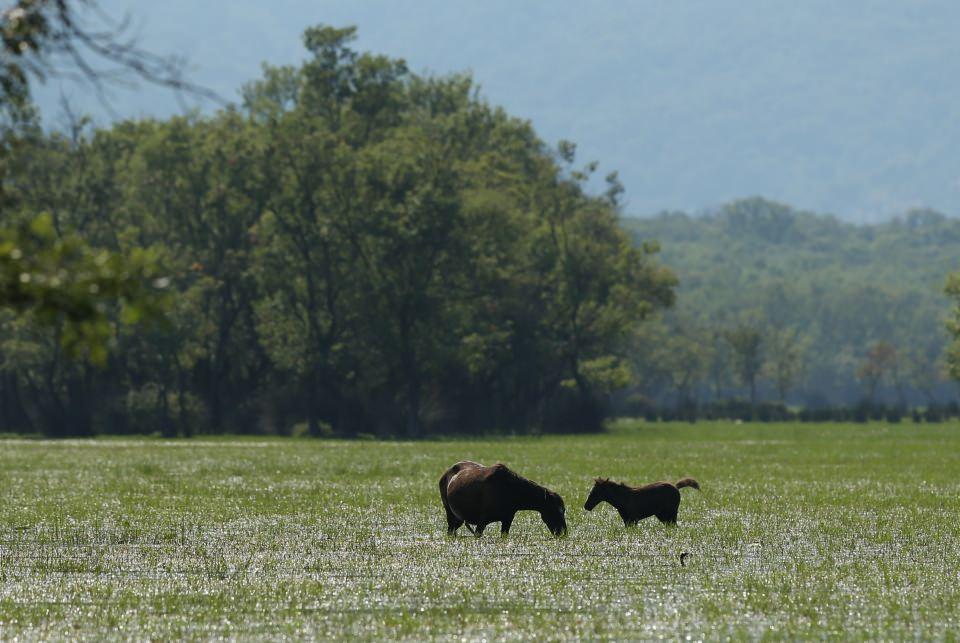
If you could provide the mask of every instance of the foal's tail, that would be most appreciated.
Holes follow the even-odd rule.
[[[675,487],[679,489],[685,487],[691,487],[700,490],[700,485],[694,478],[686,477],[679,480],[675,483]]]

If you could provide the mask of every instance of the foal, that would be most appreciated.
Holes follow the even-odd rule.
[[[448,534],[453,535],[464,522],[477,539],[481,537],[486,526],[493,522],[501,522],[501,535],[507,536],[517,511],[532,510],[539,512],[543,521],[555,536],[566,534],[565,508],[562,498],[556,493],[517,474],[501,463],[488,467],[472,461],[462,461],[455,464],[444,473],[439,482],[439,489],[448,524]]]
[[[699,484],[693,478],[684,478],[673,484],[666,482],[657,482],[640,487],[632,487],[622,483],[612,482],[608,479],[596,478],[593,488],[584,506],[585,510],[590,511],[601,502],[606,501],[618,511],[626,526],[635,525],[638,521],[653,515],[663,523],[675,524],[681,497],[679,488],[690,487],[700,490]]]

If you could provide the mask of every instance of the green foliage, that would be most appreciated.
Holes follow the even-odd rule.
[[[797,211],[759,198],[731,203],[713,214],[695,218],[681,213],[665,213],[652,219],[627,219],[624,224],[638,244],[654,238],[663,244],[662,262],[677,273],[679,280],[677,308],[665,317],[665,335],[688,333],[693,328],[710,366],[695,379],[692,397],[704,400],[742,395],[743,369],[738,369],[733,347],[717,341],[747,319],[763,337],[762,365],[756,376],[757,396],[813,406],[852,405],[870,394],[871,382],[856,375],[873,345],[884,341],[896,350],[897,361],[876,384],[877,402],[927,404],[954,395],[945,381],[943,363],[946,339],[941,321],[948,310],[941,291],[944,275],[955,269],[960,222],[929,211],[917,211],[884,224],[868,225],[844,224],[831,217]],[[646,386],[649,395],[666,399],[670,388],[662,378]],[[636,353],[637,369],[656,373],[658,366]]]
[[[29,73],[34,70],[29,61],[43,48],[58,18],[70,14],[64,2],[45,0],[19,0],[10,6],[5,8],[0,16],[0,40],[2,44],[0,51],[0,110],[4,111],[15,110],[23,105],[29,95]]]
[[[115,49],[111,34],[85,32],[78,22],[77,3],[66,0],[17,0],[0,15],[0,124],[0,313],[15,312],[17,317],[3,316],[8,334],[3,353],[18,352],[17,334],[34,325],[52,331],[70,356],[82,356],[100,367],[106,363],[108,345],[115,341],[115,326],[159,319],[167,302],[163,294],[170,280],[159,272],[161,253],[157,248],[131,247],[126,253],[89,245],[81,225],[70,229],[61,209],[89,205],[95,189],[84,184],[87,155],[74,149],[73,159],[64,154],[66,143],[61,137],[45,137],[40,131],[36,114],[29,102],[31,78],[42,80],[51,69],[50,60],[60,54],[90,77],[96,76],[76,47],[78,42],[106,58],[119,59],[145,76],[153,73],[152,62],[129,44]],[[88,121],[81,119],[70,124],[77,137]],[[81,221],[86,213],[75,213]]]
[[[952,273],[948,277],[945,289],[946,294],[953,300],[953,307],[951,311],[951,315],[946,324],[952,339],[948,347],[946,358],[950,376],[960,381],[960,273]]]
[[[761,332],[756,326],[746,323],[741,323],[725,333],[725,338],[733,351],[734,361],[734,369],[741,382],[749,387],[751,403],[756,403],[756,379],[763,365],[763,336]]]
[[[804,358],[808,350],[805,340],[798,328],[774,328],[769,333],[766,339],[766,349],[769,356],[767,363],[770,375],[776,388],[780,402],[784,402],[790,389],[796,384],[805,366]]]
[[[355,30],[320,26],[304,33],[309,58],[299,67],[265,68],[263,78],[244,87],[244,109],[162,121],[127,122],[97,132],[80,125],[71,139],[34,130],[20,132],[23,150],[10,170],[17,216],[52,211],[58,231],[133,260],[137,248],[156,247],[170,278],[171,304],[166,327],[137,332],[118,326],[108,370],[100,375],[57,361],[57,355],[39,350],[34,372],[14,370],[7,388],[24,418],[48,398],[64,409],[83,402],[89,425],[125,432],[154,405],[152,429],[171,435],[207,431],[286,433],[303,421],[314,436],[331,429],[341,435],[447,433],[486,430],[598,430],[606,395],[629,380],[628,341],[638,324],[673,302],[674,277],[654,262],[655,246],[634,247],[619,225],[616,176],[608,177],[608,193],[592,197],[584,188],[596,166],[576,167],[572,144],[553,153],[527,124],[480,100],[469,77],[425,78],[411,74],[402,61],[352,50]],[[52,370],[54,386],[39,387],[43,370]]]
[[[0,306],[30,315],[31,320],[58,329],[64,347],[73,355],[85,355],[97,364],[105,363],[107,346],[114,332],[113,323],[117,318],[126,325],[161,317],[165,301],[158,293],[166,288],[169,281],[157,271],[157,252],[146,249],[136,249],[126,255],[90,249],[76,234],[57,238],[50,215],[41,215],[11,230],[0,229]],[[115,303],[120,309],[114,314]]]
[[[896,350],[889,342],[881,341],[870,346],[862,363],[857,370],[857,376],[868,384],[868,401],[873,401],[876,389],[881,380],[891,371],[895,368],[897,360]]]

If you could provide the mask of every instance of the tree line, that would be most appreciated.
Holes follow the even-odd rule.
[[[810,409],[873,407],[907,408],[946,405],[957,395],[951,376],[950,334],[944,329],[951,301],[943,295],[946,276],[958,268],[956,249],[960,239],[960,222],[933,211],[914,211],[883,224],[853,225],[759,198],[739,200],[702,216],[668,212],[649,219],[626,219],[626,225],[637,240],[655,237],[663,243],[663,262],[679,275],[678,304],[652,324],[637,329],[634,370],[642,375],[626,395],[633,396],[633,404],[672,409],[710,406],[724,400],[738,399],[753,407],[764,402]],[[960,292],[954,278],[951,293]]]
[[[597,165],[577,166],[574,145],[545,146],[528,123],[484,102],[467,75],[436,77],[413,75],[402,60],[355,51],[355,29],[320,26],[304,32],[307,59],[301,66],[264,66],[263,75],[243,88],[243,104],[208,116],[129,120],[99,130],[77,117],[62,132],[47,132],[27,103],[5,117],[3,184],[0,230],[13,231],[2,248],[7,257],[0,320],[0,425],[6,430],[37,432],[52,436],[156,432],[169,436],[210,432],[404,435],[489,431],[586,431],[600,429],[606,396],[630,381],[629,343],[637,326],[674,301],[675,276],[655,262],[656,243],[635,245],[618,224],[622,187],[612,173],[602,195],[584,189]],[[12,306],[14,288],[39,286],[51,294],[85,292],[93,309],[93,351],[68,351],[77,327],[62,307]],[[164,293],[162,322],[143,325],[157,299],[120,289],[107,299],[97,296],[109,279],[77,280],[98,267],[111,266],[119,284],[141,284]],[[85,245],[45,263],[59,267],[52,273],[23,260],[78,239]]]
[[[950,416],[959,350],[948,343],[943,276],[955,269],[960,224],[934,211],[915,211],[886,224],[854,226],[757,198],[737,201],[703,217],[669,212],[650,219],[619,219],[622,187],[612,173],[602,195],[585,191],[597,164],[578,167],[570,142],[548,149],[527,123],[483,102],[468,76],[427,77],[411,74],[402,60],[352,50],[355,29],[312,28],[303,35],[309,58],[301,67],[264,67],[263,76],[243,88],[243,104],[209,116],[127,121],[102,130],[68,111],[63,131],[46,132],[29,100],[28,76],[16,61],[42,45],[69,52],[76,23],[68,3],[20,2],[3,16],[4,65],[0,75],[0,427],[47,434],[245,432],[406,435],[487,431],[596,431],[611,406],[623,413],[669,418],[849,419],[901,418],[909,406],[927,407],[913,419]],[[188,86],[163,59],[129,48],[126,61],[173,86]],[[655,238],[666,242],[663,262],[679,275],[679,305],[674,310],[675,274],[655,262]],[[957,277],[952,277],[946,293],[958,299]],[[948,330],[960,335],[955,309]]]

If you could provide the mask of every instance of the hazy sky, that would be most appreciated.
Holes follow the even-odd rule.
[[[849,219],[874,220],[920,205],[960,214],[960,2],[940,0],[737,0],[593,1],[321,0],[191,0],[101,0],[100,5],[113,14],[129,13],[144,46],[157,52],[177,52],[190,59],[195,80],[234,100],[242,83],[258,76],[260,62],[292,63],[303,58],[299,34],[309,24],[358,25],[358,48],[405,58],[414,71],[440,73],[471,70],[489,100],[530,121],[549,143],[565,138],[578,143],[582,160],[600,160],[601,173],[617,168],[626,185],[630,213],[647,214],[663,209],[701,210],[738,197],[758,194]],[[134,92],[114,91],[112,106],[122,116],[167,115],[180,109],[173,97],[160,88],[144,87]],[[104,122],[109,117],[80,89],[51,84],[38,95],[46,113],[52,120],[60,90]]]

